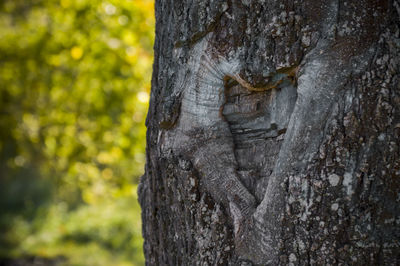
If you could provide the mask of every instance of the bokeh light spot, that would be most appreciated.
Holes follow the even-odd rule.
[[[147,103],[149,100],[149,94],[146,92],[142,91],[138,93],[137,96],[138,100],[143,103]]]
[[[78,59],[82,58],[83,54],[83,49],[78,46],[73,46],[75,47],[71,48],[70,53],[72,58],[76,60],[80,60]]]

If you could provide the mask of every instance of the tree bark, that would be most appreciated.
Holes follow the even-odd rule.
[[[156,5],[156,27],[155,56],[150,104],[147,120],[147,165],[138,190],[142,213],[145,258],[149,265],[400,265],[400,67],[399,1],[384,0],[334,1],[328,0],[314,1],[296,0],[278,1],[256,0],[229,1],[207,0],[158,1]]]

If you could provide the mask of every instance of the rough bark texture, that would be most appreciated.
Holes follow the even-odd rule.
[[[400,45],[399,27],[400,5],[397,0],[319,1],[292,1],[245,0],[239,1],[198,0],[164,1],[158,0],[156,4],[156,30],[155,57],[150,106],[147,121],[147,166],[139,190],[143,221],[144,247],[147,265],[400,265]]]

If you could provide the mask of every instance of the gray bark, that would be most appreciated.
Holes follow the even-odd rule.
[[[285,1],[249,0],[235,1],[201,0],[164,1],[158,0],[156,4],[156,29],[155,56],[150,105],[147,121],[147,157],[146,172],[140,181],[139,194],[142,211],[145,256],[148,265],[400,265],[400,67],[399,1],[333,1],[329,0],[313,1],[289,0]]]

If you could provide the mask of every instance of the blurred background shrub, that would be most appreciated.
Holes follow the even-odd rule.
[[[139,177],[143,174],[145,138],[144,120],[148,105],[154,33],[153,0],[1,0],[0,5],[0,237],[0,253],[3,263],[31,258],[41,258],[64,265],[143,265],[140,215],[136,192]]]

